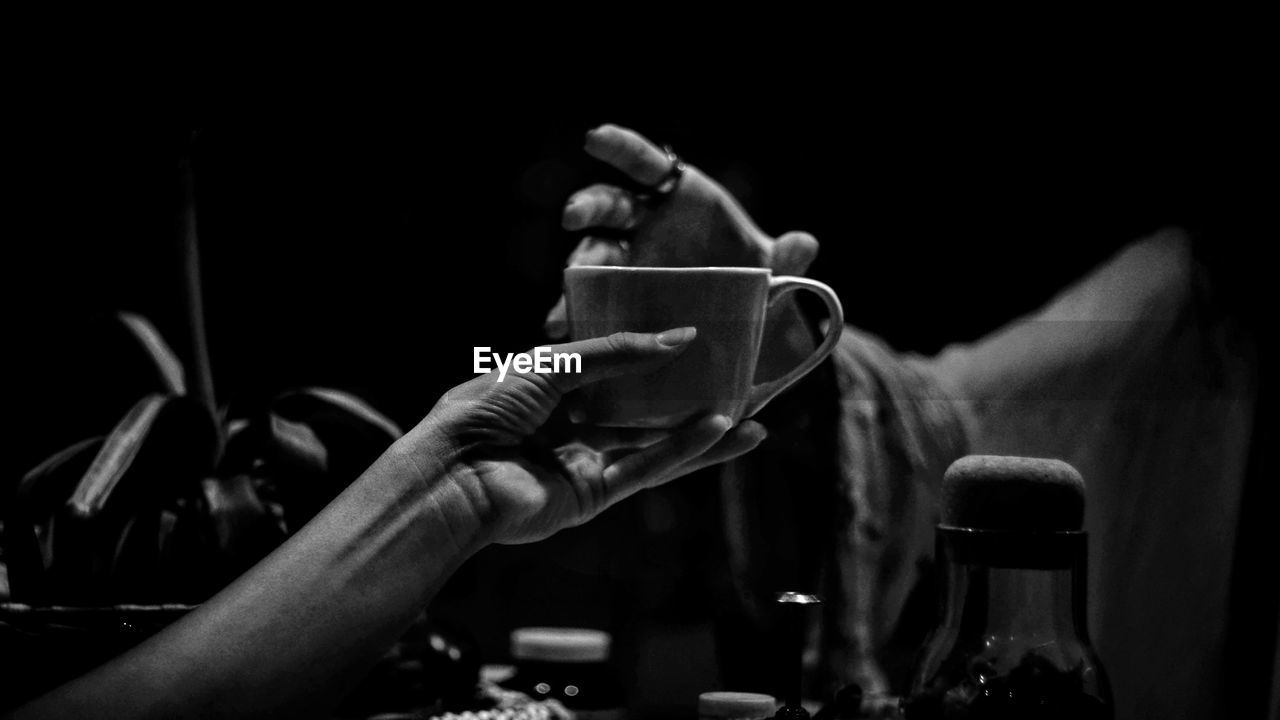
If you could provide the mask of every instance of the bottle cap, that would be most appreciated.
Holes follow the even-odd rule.
[[[755,720],[772,717],[777,709],[778,703],[773,696],[764,694],[741,692],[716,691],[702,693],[699,697],[699,717],[727,720]]]
[[[515,675],[517,670],[514,666],[505,664],[486,664],[481,666],[479,676],[481,683],[492,684],[500,684],[510,679]]]
[[[514,630],[511,634],[511,652],[514,659],[549,662],[577,663],[606,661],[609,657],[611,638],[610,634],[600,630],[560,627],[527,627]]]
[[[942,527],[995,531],[1042,532],[1080,531],[1083,527],[1084,505],[1084,481],[1076,469],[1061,460],[1008,456],[970,455],[955,461],[945,473],[942,486]]]

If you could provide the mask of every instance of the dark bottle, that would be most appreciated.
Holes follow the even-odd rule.
[[[803,665],[804,646],[806,633],[816,611],[820,608],[822,601],[818,596],[799,592],[780,592],[775,599],[775,611],[779,613],[779,618],[784,637],[784,669],[779,687],[784,701],[773,716],[773,720],[810,720],[810,715],[802,704],[804,670]]]
[[[1084,483],[1076,469],[1058,460],[971,455],[951,465],[943,481],[943,515],[936,532],[937,557],[944,584],[939,623],[917,659],[904,707],[907,720],[961,719],[988,720],[1112,720],[1113,706],[1109,685],[1098,656],[1090,644],[1086,623],[1086,534],[1083,530]]]
[[[511,635],[511,653],[516,666],[516,674],[501,684],[523,693],[535,700],[556,700],[572,711],[576,720],[618,720],[624,716],[624,697],[610,661],[611,636],[607,632],[589,629],[556,627],[528,627],[514,630]]]

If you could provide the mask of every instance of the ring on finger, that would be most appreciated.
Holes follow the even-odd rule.
[[[670,145],[664,145],[663,150],[666,154],[669,165],[668,169],[664,175],[641,196],[643,200],[650,203],[661,202],[670,196],[677,189],[686,169],[685,163]]]

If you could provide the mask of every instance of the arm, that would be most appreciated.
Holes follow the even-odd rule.
[[[426,418],[285,545],[188,616],[135,649],[18,710],[13,717],[308,717],[329,708],[410,624],[455,568],[485,544],[531,542],[588,519],[630,494],[748,451],[764,437],[762,428],[748,421],[731,430],[727,417],[707,417],[640,449],[626,449],[626,437],[567,443],[554,449],[554,458],[527,452],[528,442],[566,393],[584,383],[627,372],[642,372],[677,355],[694,336],[664,343],[664,335],[622,335],[564,345],[559,351],[582,353],[582,375],[519,375],[499,384],[490,373],[450,390]]]
[[[1224,668],[1236,661],[1226,649],[1231,615],[1232,570],[1259,383],[1259,354],[1249,327],[1219,302],[1223,289],[1210,281],[1238,279],[1211,275],[1193,257],[1191,237],[1179,229],[1167,229],[1130,245],[1096,271],[1065,290],[1040,312],[1015,322],[972,345],[954,347],[920,367],[941,381],[963,416],[973,452],[1059,457],[1078,467],[1087,482],[1086,527],[1090,534],[1090,628],[1116,688],[1117,716],[1229,716]],[[1212,236],[1200,240],[1221,243],[1232,239]]]
[[[927,578],[916,565],[932,554],[932,529],[937,520],[936,490],[947,464],[967,452],[1056,457],[1072,463],[1086,477],[1090,629],[1117,690],[1118,716],[1223,716],[1225,648],[1233,557],[1257,385],[1257,360],[1251,336],[1213,301],[1213,288],[1192,257],[1190,240],[1183,231],[1167,230],[1132,244],[1039,310],[974,343],[954,346],[931,360],[898,353],[858,331],[847,330],[834,357],[840,386],[840,467],[845,521],[835,528],[836,617],[848,619],[828,641],[838,677],[862,681],[884,668],[897,678],[919,638],[908,631],[932,625],[932,607],[911,602],[911,591]]]
[[[452,571],[483,544],[485,529],[443,474],[438,461],[423,459],[412,436],[405,436],[307,526],[265,560],[173,626],[128,653],[23,708],[14,717],[238,717],[295,714],[331,706],[410,624]]]
[[[1190,360],[1181,347],[1196,329],[1196,282],[1189,238],[1180,230],[1167,230],[1129,246],[1091,274],[1059,293],[1048,305],[1028,317],[1018,319],[974,344],[952,346],[929,364],[962,412],[973,452],[1055,456],[1071,456],[1091,429],[1116,407],[1121,395],[1142,373],[1166,372]]]

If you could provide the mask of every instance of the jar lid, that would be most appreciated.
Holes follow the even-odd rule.
[[[527,627],[513,630],[511,634],[511,652],[514,659],[550,662],[600,662],[609,659],[611,637],[609,633],[593,629],[558,627]]]
[[[699,697],[699,716],[707,718],[715,718],[729,720],[753,720],[772,717],[777,710],[778,704],[773,696],[765,694],[742,692],[718,691],[702,693]]]

